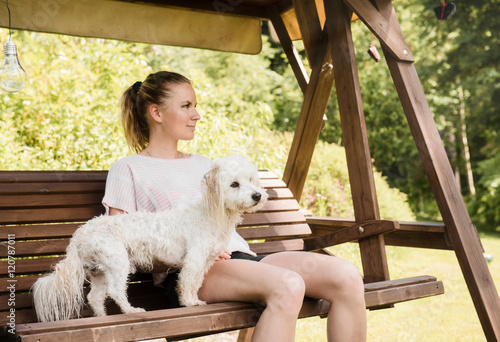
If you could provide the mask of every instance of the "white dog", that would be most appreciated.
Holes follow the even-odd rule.
[[[243,156],[234,155],[217,160],[202,181],[202,201],[180,208],[157,213],[140,212],[128,214],[96,217],[80,227],[74,234],[67,248],[67,257],[55,266],[55,271],[37,280],[33,287],[33,297],[36,311],[39,321],[67,320],[79,314],[84,301],[83,284],[87,278],[91,284],[91,290],[88,296],[88,301],[96,316],[106,315],[104,301],[109,296],[118,304],[124,313],[143,312],[142,308],[132,307],[128,301],[126,292],[128,275],[139,269],[147,269],[151,270],[155,261],[163,263],[170,267],[180,268],[178,291],[180,303],[185,306],[202,305],[207,304],[198,298],[197,293],[202,284],[204,276],[219,255],[225,248],[243,212],[252,212],[261,208],[267,200],[268,195],[259,185],[259,179],[256,167]]]

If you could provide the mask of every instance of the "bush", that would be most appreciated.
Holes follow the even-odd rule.
[[[184,74],[193,80],[202,119],[198,124],[198,133],[193,141],[181,143],[180,148],[187,152],[203,154],[213,159],[232,153],[246,154],[261,168],[270,170],[282,176],[293,134],[276,132],[271,129],[280,110],[284,110],[282,103],[297,101],[297,93],[281,94],[275,102],[276,90],[289,81],[289,75],[282,76],[270,70],[265,56],[247,56],[201,50],[155,46],[107,40],[24,32],[18,32],[14,37],[22,57],[22,62],[29,75],[29,85],[19,94],[2,94],[0,98],[0,169],[50,170],[107,169],[115,161],[129,154],[122,131],[119,115],[119,97],[128,86],[157,70],[173,70]],[[318,215],[349,217],[353,215],[344,149],[334,144],[318,143],[301,202],[303,206]],[[411,220],[412,215],[405,201],[405,195],[389,187],[380,174],[376,173],[376,184],[379,189],[380,208],[383,217]],[[1,30],[0,35],[6,35],[6,30]],[[291,101],[286,96],[295,97]]]
[[[469,210],[474,222],[477,223],[479,231],[492,232],[500,232],[500,155],[496,155],[479,163],[478,173],[481,177],[477,185],[477,193],[469,202]]]
[[[312,211],[315,215],[340,217],[349,218],[354,216],[347,165],[344,148],[334,144],[330,144],[322,142],[318,142],[314,154],[301,201],[302,206]],[[384,177],[378,172],[374,172],[375,183],[379,205],[380,215],[382,219],[394,219],[406,221],[415,221],[415,216],[409,206],[406,195],[398,190],[390,187]]]
[[[125,87],[135,81],[136,75],[150,73],[151,69],[136,56],[137,45],[108,40],[82,38],[26,32],[17,32],[13,39],[18,45],[22,64],[27,71],[29,79],[28,85],[18,94],[1,94],[0,101],[1,125],[0,141],[4,142],[0,148],[0,169],[29,169],[33,170],[56,169],[74,170],[81,169],[106,169],[117,159],[126,154],[127,150],[121,129],[118,110],[118,99]]]

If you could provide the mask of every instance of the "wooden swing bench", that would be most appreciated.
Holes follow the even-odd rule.
[[[150,274],[135,274],[131,279],[128,292],[133,305],[146,308],[147,313],[121,314],[115,304],[109,300],[107,317],[91,317],[90,309],[85,309],[81,318],[55,322],[38,323],[34,312],[30,288],[40,275],[50,271],[52,266],[63,258],[70,237],[81,223],[104,212],[101,202],[103,196],[107,171],[0,171],[0,276],[1,285],[0,318],[3,338],[21,341],[130,341],[166,337],[169,341],[253,327],[261,314],[258,308],[248,303],[229,302],[197,307],[169,309],[162,289],[153,286]],[[383,220],[363,222],[325,218],[306,218],[284,182],[271,172],[260,171],[262,182],[271,198],[260,212],[246,215],[238,231],[251,245],[252,250],[261,255],[285,251],[307,250],[328,253],[322,248],[385,233],[386,244],[417,246],[428,245],[429,240],[437,241],[432,248],[452,249],[446,242],[444,226],[439,224],[414,224]],[[366,283],[366,304],[369,309],[389,307],[396,303],[444,293],[443,284],[431,276],[418,276],[410,278]],[[299,317],[326,316],[330,305],[327,301],[306,299]]]
[[[325,247],[350,241],[358,241],[366,292],[366,302],[369,309],[389,307],[400,302],[443,293],[442,283],[429,275],[390,281],[385,245],[392,245],[454,250],[487,341],[500,341],[500,299],[483,256],[481,242],[466,208],[416,71],[412,51],[406,43],[391,0],[218,0],[90,1],[59,3],[53,6],[34,0],[23,0],[12,12],[18,29],[183,46],[256,54],[261,49],[261,19],[270,20],[304,96],[282,180],[265,171],[261,176],[273,200],[261,212],[246,216],[239,230],[258,254],[266,254],[289,250],[302,250],[326,252]],[[107,317],[91,317],[87,309],[82,318],[50,323],[37,323],[29,290],[36,279],[62,258],[70,236],[81,223],[103,212],[102,201],[106,171],[73,172],[69,171],[2,171],[0,175],[0,292],[0,320],[4,336],[14,329],[18,341],[116,341],[166,337],[173,340],[253,327],[261,314],[257,307],[246,303],[224,303],[191,308],[168,309],[162,290],[152,286],[150,275],[138,274],[131,279],[129,293],[132,304],[147,308],[145,313],[124,315],[110,302]],[[445,224],[408,223],[380,220],[373,170],[350,21],[360,19],[378,39],[440,212]],[[356,221],[303,216],[295,199],[300,199],[332,89],[335,84]],[[329,306],[326,301],[307,299],[299,317],[326,316]],[[294,43],[294,39],[302,39],[311,71],[307,73]],[[45,26],[40,26],[41,20],[26,20],[40,16],[50,18]],[[239,340],[248,340],[249,334],[242,333]],[[8,25],[3,14],[0,24]]]

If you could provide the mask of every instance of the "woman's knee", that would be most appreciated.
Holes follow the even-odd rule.
[[[334,290],[330,293],[334,297],[333,300],[341,298],[346,298],[359,299],[364,298],[364,286],[363,279],[358,269],[350,262],[346,260],[342,260],[336,265],[331,267],[329,274],[329,279],[331,283],[331,288]]]
[[[298,313],[302,305],[305,294],[305,283],[302,277],[298,273],[284,269],[276,278],[271,281],[271,289],[266,299],[266,303],[268,307],[273,307],[285,313]]]

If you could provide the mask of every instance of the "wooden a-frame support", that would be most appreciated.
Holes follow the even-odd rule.
[[[361,222],[380,218],[374,182],[355,56],[350,27],[351,15],[353,11],[379,39],[405,113],[449,236],[467,284],[486,337],[490,341],[500,341],[500,300],[483,255],[483,250],[476,230],[472,223],[455,179],[414,65],[411,50],[406,44],[392,4],[390,0],[325,0],[326,25],[321,29],[314,1],[293,0],[297,18],[312,71],[309,80],[277,10],[271,9],[269,14],[304,95],[304,100],[283,178],[298,200],[301,195],[330,94],[335,80],[356,221]],[[359,241],[365,282],[371,282],[389,279],[384,239],[382,235]]]

